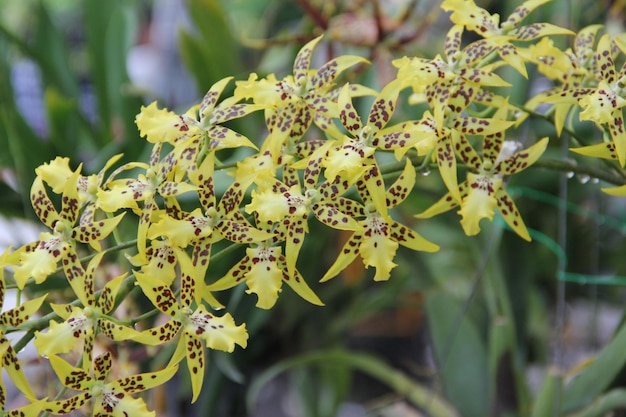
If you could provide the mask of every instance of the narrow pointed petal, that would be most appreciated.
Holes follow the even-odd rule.
[[[121,285],[126,277],[128,273],[125,273],[115,278],[114,278],[107,282],[102,290],[98,299],[98,305],[104,314],[108,314],[112,310],[115,305],[115,301]]]
[[[88,392],[83,392],[67,399],[56,401],[46,402],[43,408],[47,412],[53,414],[68,414],[71,412],[79,409],[92,400],[92,395]]]
[[[342,124],[351,135],[357,138],[363,127],[363,125],[357,111],[354,107],[352,101],[349,84],[346,84],[341,90],[338,98],[339,118]]]
[[[128,376],[110,384],[113,386],[117,386],[125,393],[130,394],[145,391],[164,384],[174,376],[178,370],[178,365],[170,365],[161,370],[153,372],[149,372]],[[120,415],[134,416],[132,414],[123,414],[121,409],[120,411]]]
[[[474,169],[476,171],[480,170],[483,162],[478,154],[471,144],[464,135],[459,135],[459,140],[455,142],[455,147],[456,153],[460,158],[470,169]]]
[[[110,352],[106,352],[100,355],[95,358],[93,362],[94,378],[99,381],[103,381],[106,377],[110,371],[112,366],[112,356]]]
[[[359,253],[359,247],[363,239],[363,235],[359,233],[354,233],[343,246],[337,258],[333,264],[320,280],[320,282],[325,282],[335,277],[352,263]]]
[[[141,287],[144,293],[153,304],[157,308],[166,315],[174,317],[179,308],[178,303],[171,288],[164,282],[135,270],[134,274],[140,287]]]
[[[457,55],[460,51],[461,47],[461,39],[464,29],[463,25],[457,25],[453,25],[451,29],[447,33],[445,38],[444,47],[444,54],[448,62],[458,59]]]
[[[203,98],[200,103],[199,111],[199,115],[201,120],[205,119],[211,115],[211,113],[215,107],[220,96],[227,84],[234,78],[229,76],[221,79],[213,84]]]
[[[221,102],[212,112],[210,116],[210,124],[213,125],[226,122],[235,119],[241,118],[249,114],[264,108],[264,106],[260,105],[244,103],[237,103],[238,99],[234,97],[230,97]],[[256,148],[252,143],[251,145],[256,149]]]
[[[358,223],[355,219],[344,213],[337,208],[329,204],[320,203],[312,206],[313,213],[318,220],[324,224],[332,228],[342,230],[356,230],[360,227]]]
[[[388,189],[386,193],[387,206],[390,208],[395,207],[405,200],[412,190],[415,184],[416,176],[415,168],[414,168],[409,159],[407,159],[402,173],[401,174]]]
[[[457,178],[456,161],[453,149],[452,139],[449,135],[445,137],[438,139],[436,145],[436,157],[441,177],[443,181],[453,198],[457,201],[461,200]]]
[[[626,160],[626,132],[624,128],[624,121],[621,109],[614,110],[614,115],[613,120],[608,123],[609,131],[611,135],[620,166],[624,167]]]
[[[140,332],[132,338],[136,342],[152,346],[157,346],[174,339],[178,334],[182,326],[181,322],[176,320],[171,320],[157,327]]]
[[[524,78],[528,79],[528,74],[526,69],[525,62],[524,58],[517,52],[517,48],[511,43],[507,43],[502,45],[497,48],[498,54],[502,59],[505,62],[521,74]]]
[[[394,221],[390,226],[390,230],[389,232],[390,236],[393,240],[406,247],[416,251],[431,252],[436,252],[440,249],[438,245],[427,240],[417,233],[406,226]]]
[[[60,382],[66,387],[78,391],[89,391],[92,386],[93,386],[94,380],[87,371],[75,367],[71,365],[64,360],[55,355],[49,356],[49,361],[55,373],[58,377]]]
[[[191,380],[192,390],[192,403],[196,401],[201,391],[205,372],[205,352],[200,338],[190,333],[184,333],[180,343],[184,343],[186,354],[186,361]]]
[[[576,153],[583,155],[588,156],[595,158],[599,158],[613,160],[619,159],[615,150],[615,145],[611,142],[604,142],[598,144],[587,146],[575,148],[570,148],[569,150]]]
[[[397,100],[401,86],[400,82],[393,81],[385,85],[378,96],[375,99],[371,107],[367,120],[367,126],[371,126],[376,131],[382,130],[390,120],[395,110]]]
[[[497,207],[503,218],[510,228],[526,241],[531,241],[529,233],[515,204],[509,194],[502,188],[496,191]]]
[[[526,0],[520,5],[516,7],[503,24],[505,26],[517,27],[528,15],[531,12],[540,6],[552,0]]]
[[[117,226],[126,213],[122,213],[112,218],[99,220],[91,224],[83,224],[72,229],[72,238],[77,240],[80,242],[93,244],[97,246],[96,250],[100,250],[98,243],[101,240],[106,238]]]
[[[452,193],[448,193],[439,200],[427,209],[421,213],[413,215],[415,218],[422,219],[430,218],[442,213],[446,212],[458,206],[460,200],[456,200],[451,194]],[[467,192],[467,183],[465,182],[459,185],[460,194],[461,198],[464,198]]]
[[[249,272],[251,268],[251,262],[249,256],[246,256],[234,266],[230,269],[228,273],[213,283],[206,286],[207,290],[212,291],[219,291],[231,288],[237,285],[245,279],[245,277]]]
[[[323,36],[320,35],[310,41],[301,48],[298,53],[294,61],[293,70],[293,76],[296,83],[300,78],[304,77],[305,80],[308,74],[313,53],[317,45],[321,40]]]
[[[6,372],[15,386],[30,400],[34,400],[36,397],[32,390],[31,386],[23,371],[22,366],[17,356],[17,353],[10,344],[10,343],[3,334],[0,338],[0,343],[5,344],[6,350],[0,357],[4,371]]]
[[[530,147],[522,151],[520,151],[509,157],[501,161],[494,170],[494,174],[511,175],[520,172],[536,162],[544,152],[548,144],[549,140],[547,137],[541,140]]]
[[[279,265],[283,272],[283,279],[288,286],[301,297],[312,304],[320,306],[323,306],[324,304],[308,285],[298,270],[294,270],[292,275],[286,272],[286,261],[283,256],[279,260]]]
[[[333,59],[320,67],[316,73],[311,79],[310,86],[315,89],[323,89],[328,87],[333,84],[336,78],[345,70],[350,67],[360,64],[364,64],[368,62],[365,58],[358,56],[348,55],[344,55]]]
[[[219,150],[231,148],[248,147],[254,149],[258,148],[247,138],[241,134],[233,130],[223,126],[212,126],[206,133],[209,140],[207,145],[208,149],[216,151]]]
[[[32,184],[30,194],[31,198],[31,202],[37,216],[48,228],[53,229],[55,224],[60,218],[52,202],[46,192],[42,177],[37,176]]]
[[[307,214],[299,216],[294,216],[289,219],[288,231],[288,235],[285,246],[286,267],[289,275],[292,275],[296,269],[296,264],[298,256],[308,230]]]
[[[533,23],[521,27],[516,30],[511,32],[510,35],[515,37],[516,40],[523,41],[532,41],[544,36],[557,35],[561,34],[570,35],[575,34],[572,31],[549,23]]]
[[[37,298],[27,301],[16,307],[5,311],[0,314],[0,325],[6,326],[17,327],[26,322],[37,312],[47,296],[47,294]]]

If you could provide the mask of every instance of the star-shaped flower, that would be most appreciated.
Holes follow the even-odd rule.
[[[9,248],[0,257],[0,312],[0,347],[0,360],[2,364],[2,368],[6,371],[12,382],[29,400],[34,401],[36,397],[35,396],[22,369],[22,365],[19,360],[15,351],[6,337],[5,332],[7,327],[17,328],[25,323],[36,313],[46,297],[46,295],[37,298],[23,303],[11,309],[3,310],[6,288],[4,273],[4,267],[10,264]],[[1,377],[0,380],[0,408],[4,410],[5,390]]]
[[[366,205],[352,205],[351,215],[359,220],[360,228],[354,232],[342,248],[338,257],[320,281],[324,282],[333,278],[350,265],[359,254],[366,267],[372,266],[376,268],[374,281],[384,281],[390,278],[391,271],[396,265],[393,261],[399,245],[418,251],[434,252],[438,250],[439,246],[428,241],[408,227],[378,213],[365,187],[361,186],[358,191]],[[398,178],[388,189],[386,193],[387,204],[389,208],[395,207],[406,199],[413,188],[416,176],[414,168],[407,159],[404,170]]]
[[[466,235],[475,235],[480,232],[479,221],[483,218],[493,219],[494,212],[497,207],[508,225],[520,236],[526,240],[530,240],[529,234],[513,201],[503,186],[503,176],[515,174],[525,169],[536,161],[543,154],[549,139],[544,138],[529,148],[509,155],[503,155],[504,143],[504,133],[499,132],[483,138],[482,159],[474,148],[464,136],[460,136],[455,148],[458,155],[472,172],[468,173],[466,181],[459,185],[459,190],[461,197],[459,213],[462,217],[461,222]],[[432,206],[422,213],[414,216],[418,218],[428,218],[451,209],[459,205],[459,201],[453,197],[452,193],[448,193]]]
[[[196,297],[195,293],[196,287],[194,268],[190,259],[181,249],[175,249],[176,255],[180,267],[181,281],[179,302],[169,284],[153,277],[139,272],[135,272],[138,284],[142,289],[144,293],[156,308],[171,319],[157,328],[149,329],[140,333],[134,340],[141,343],[152,345],[159,345],[178,337],[177,346],[170,363],[178,363],[185,356],[191,379],[193,396],[192,401],[196,400],[199,394],[203,383],[205,359],[203,341],[208,348],[232,352],[237,344],[243,348],[247,346],[248,335],[244,324],[237,326],[232,316],[228,313],[218,316],[210,312],[201,304],[197,305],[193,310],[192,303]]]
[[[103,210],[112,213],[123,208],[130,208],[140,216],[137,235],[137,246],[140,257],[145,254],[147,233],[153,212],[158,208],[156,198],[157,194],[167,199],[195,189],[194,185],[181,181],[176,181],[174,177],[178,169],[175,151],[171,151],[164,157],[160,159],[163,142],[157,142],[153,146],[150,156],[149,164],[134,162],[128,163],[120,167],[110,175],[114,178],[121,172],[137,168],[144,169],[146,174],[139,174],[134,178],[112,180],[108,184],[108,189],[98,191],[97,195]],[[143,208],[139,208],[139,202],[143,202]]]
[[[238,103],[238,99],[228,98],[218,103],[218,99],[232,77],[227,77],[217,82],[211,87],[202,100],[199,106],[194,106],[184,114],[179,115],[165,109],[159,109],[155,101],[146,107],[142,107],[136,118],[136,123],[141,133],[150,143],[167,142],[174,145],[177,149],[181,166],[190,171],[194,171],[198,160],[202,156],[201,152],[208,151],[212,152],[217,150],[244,146],[252,148],[257,147],[245,137],[222,124],[235,119],[240,118],[260,109],[261,106],[244,103]]]
[[[437,129],[441,130],[445,124],[445,119],[452,119],[464,112],[482,87],[502,87],[510,85],[488,68],[478,68],[479,64],[485,59],[494,48],[493,41],[484,39],[471,43],[461,50],[461,38],[463,27],[455,24],[447,33],[444,48],[444,58],[438,55],[432,59],[403,57],[392,62],[398,69],[397,79],[405,85],[411,86],[415,92],[414,96],[420,97],[430,105]]]
[[[74,277],[74,272],[66,266],[77,262],[76,241],[89,244],[96,250],[101,250],[100,241],[108,236],[121,220],[123,214],[109,219],[96,220],[90,219],[81,224],[76,224],[80,210],[79,190],[77,186],[80,173],[80,168],[67,179],[63,189],[61,210],[58,212],[47,193],[42,177],[36,177],[31,188],[31,201],[37,215],[42,222],[51,229],[52,233],[42,232],[38,241],[24,246],[11,255],[19,260],[14,266],[14,277],[19,288],[23,288],[29,278],[34,278],[36,283],[42,283],[56,268],[59,261],[64,260],[63,264],[66,275],[70,282]]]
[[[320,153],[316,153],[305,161],[306,165],[301,186],[298,174],[285,178],[286,183],[276,180],[272,186],[252,191],[252,201],[245,208],[248,213],[254,213],[259,222],[271,224],[280,223],[286,230],[286,237],[285,254],[288,272],[293,277],[296,272],[296,262],[308,228],[307,219],[311,213],[321,222],[332,228],[343,230],[353,230],[358,228],[357,222],[341,211],[341,207],[345,200],[342,195],[349,187],[349,182],[338,179],[318,184],[323,157]],[[285,168],[285,174],[290,171]]]
[[[45,403],[43,408],[48,412],[54,414],[67,414],[80,408],[89,403],[92,403],[92,416],[97,417],[103,417],[107,416],[118,417],[130,416],[137,417],[155,417],[155,412],[148,410],[143,399],[131,397],[132,394],[145,391],[165,383],[176,373],[178,367],[175,363],[162,370],[129,376],[110,382],[105,381],[112,367],[111,353],[107,352],[95,358],[93,365],[93,374],[83,369],[77,368],[71,365],[64,360],[54,355],[49,357],[50,364],[61,382],[66,388],[81,392],[69,398]]]
[[[508,64],[527,77],[523,59],[518,53],[515,45],[510,41],[531,41],[547,35],[566,34],[572,34],[569,30],[547,23],[536,23],[520,26],[521,22],[535,9],[551,0],[528,0],[516,7],[507,19],[501,23],[499,14],[491,14],[486,10],[477,6],[473,0],[444,0],[441,6],[444,11],[451,11],[450,20],[457,25],[462,25],[487,39],[496,39],[496,49],[501,58]]]
[[[302,137],[313,122],[324,131],[334,128],[332,119],[339,116],[335,100],[336,95],[334,82],[340,74],[348,68],[357,64],[367,62],[363,57],[345,55],[333,59],[324,64],[316,71],[310,69],[313,52],[323,36],[319,36],[302,47],[295,58],[292,75],[287,76],[281,80],[277,80],[272,74],[265,79],[258,80],[257,74],[252,74],[247,82],[238,82],[234,97],[254,99],[254,103],[265,107],[265,116],[270,135],[264,143],[262,150],[268,149],[276,159],[281,147],[288,139],[294,143]],[[355,85],[352,93],[358,94],[363,92]]]
[[[96,300],[95,281],[95,274],[105,253],[98,253],[89,263],[85,271],[79,263],[71,267],[75,271],[74,278],[70,283],[72,288],[83,307],[76,306],[69,304],[61,305],[51,304],[52,308],[63,321],[59,323],[51,319],[47,332],[36,332],[35,345],[40,355],[47,356],[70,352],[80,340],[84,339],[83,352],[83,364],[88,367],[91,363],[96,331],[101,332],[113,340],[126,340],[135,336],[137,332],[133,329],[119,324],[109,316],[115,305],[115,301],[121,284],[126,275],[125,273],[107,282]]]
[[[626,65],[617,73],[613,57],[614,43],[609,35],[605,34],[599,39],[595,55],[595,79],[597,83],[596,88],[583,86],[566,90],[547,98],[547,102],[555,104],[567,104],[578,103],[583,110],[579,115],[580,120],[589,120],[601,127],[605,124],[610,134],[621,166],[626,165],[626,131],[624,127],[624,122],[622,109],[626,104]]]

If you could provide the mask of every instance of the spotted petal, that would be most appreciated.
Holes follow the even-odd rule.
[[[319,43],[323,36],[320,35],[310,41],[301,48],[298,53],[294,61],[293,70],[293,76],[296,83],[300,78],[304,77],[305,80],[308,74],[313,53],[318,43]]]
[[[77,307],[73,307],[70,316],[64,321],[60,323],[53,320],[50,321],[48,330],[45,332],[37,332],[35,341],[34,343],[40,355],[46,356],[69,352],[82,340],[94,333],[94,324],[92,318],[87,316],[86,311]]]
[[[48,295],[44,295],[37,298],[27,301],[16,307],[5,311],[0,314],[0,325],[5,326],[17,327],[26,322],[37,312],[45,299]]]
[[[101,249],[99,242],[107,237],[117,226],[126,213],[123,213],[112,218],[104,219],[96,221],[93,223],[82,224],[72,229],[72,238],[84,243],[89,243],[95,250],[100,251]]]
[[[71,412],[79,409],[89,402],[92,398],[92,395],[88,392],[83,392],[67,399],[45,403],[44,408],[45,411],[54,414],[67,414]]]
[[[387,190],[386,194],[387,206],[391,208],[396,206],[406,199],[406,198],[413,189],[415,184],[416,176],[415,168],[414,168],[409,159],[407,159],[402,173],[396,180]]]
[[[510,196],[503,187],[496,191],[497,207],[503,218],[512,230],[527,241],[531,240],[529,233],[515,204]]]
[[[461,224],[465,232],[469,237],[480,233],[479,221],[483,218],[493,219],[494,213],[497,205],[496,192],[501,186],[503,180],[499,178],[494,178],[484,175],[479,175],[472,173],[468,173],[468,193],[463,199],[461,203],[461,207],[458,213],[462,216]]]
[[[180,140],[199,134],[200,128],[198,122],[188,115],[179,115],[165,109],[159,109],[155,100],[150,105],[141,107],[140,112],[136,117],[135,122],[139,129],[141,136],[146,138],[150,143],[167,142],[173,144]]]
[[[59,214],[47,194],[44,186],[43,179],[39,176],[37,176],[32,184],[30,193],[32,205],[38,217],[48,228],[53,229],[55,224],[60,218]]]
[[[588,156],[595,158],[599,158],[612,160],[616,160],[618,159],[614,144],[610,142],[604,142],[598,144],[587,146],[575,148],[570,148],[569,150],[576,153],[583,155]]]
[[[139,343],[153,346],[157,346],[174,339],[178,334],[182,326],[181,322],[177,320],[171,320],[157,327],[145,330],[139,333],[133,337],[133,340]]]
[[[359,253],[359,247],[363,239],[363,235],[360,233],[354,233],[343,246],[337,258],[333,264],[320,280],[320,282],[325,282],[335,277],[352,263]]]
[[[31,386],[25,375],[20,362],[17,356],[17,353],[10,344],[10,343],[3,334],[0,338],[0,345],[2,345],[5,350],[0,356],[3,368],[9,376],[14,385],[30,400],[34,401],[36,397],[32,390]],[[2,386],[1,381],[0,386]]]
[[[350,87],[347,83],[341,90],[338,99],[338,106],[340,110],[339,114],[339,118],[342,124],[351,135],[357,138],[363,127],[361,120],[356,110],[353,105],[350,93]]]
[[[233,77],[225,77],[212,85],[201,101],[199,109],[199,115],[201,120],[205,119],[210,116],[217,103],[219,97],[228,83],[232,80]]]
[[[251,261],[251,265],[246,277],[246,283],[248,287],[247,293],[253,293],[257,295],[258,299],[256,306],[265,309],[269,309],[274,306],[278,298],[278,295],[282,288],[283,272],[279,267],[277,262],[281,249],[280,247],[272,247],[268,248],[247,248],[246,253]]]
[[[280,256],[278,260],[279,266],[283,272],[283,279],[288,286],[301,297],[312,304],[320,306],[323,306],[324,304],[308,285],[297,269],[294,269],[290,275],[287,271],[285,257]]]
[[[310,84],[311,88],[316,89],[325,89],[332,85],[339,75],[348,68],[358,64],[364,64],[368,62],[365,58],[359,56],[347,55],[343,55],[333,59],[322,66],[318,70],[311,79]]]
[[[542,139],[530,147],[522,151],[520,151],[509,157],[501,161],[494,170],[494,174],[511,175],[519,172],[536,162],[544,152],[548,144],[548,137]]]
[[[208,348],[218,350],[229,352],[233,352],[236,344],[246,349],[248,337],[245,324],[237,325],[232,316],[228,313],[218,316],[208,312],[203,306],[199,306],[189,317],[189,322],[184,329],[187,333],[205,341]]]
[[[157,309],[169,316],[174,317],[179,308],[178,303],[171,288],[164,282],[135,270],[134,274],[137,280],[144,293]]]

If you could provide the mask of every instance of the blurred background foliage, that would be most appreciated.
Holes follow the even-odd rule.
[[[274,310],[258,310],[239,287],[223,301],[238,321],[246,321],[251,340],[248,348],[229,355],[212,351],[201,399],[188,409],[189,387],[174,383],[160,407],[173,415],[232,416],[324,416],[460,415],[464,417],[550,415],[556,385],[549,369],[559,361],[568,369],[584,369],[582,375],[562,389],[564,410],[574,412],[602,395],[623,398],[618,388],[626,382],[623,315],[624,236],[626,216],[623,200],[602,195],[594,179],[576,176],[566,181],[566,195],[560,173],[538,169],[517,177],[510,186],[535,240],[530,245],[505,230],[501,220],[486,226],[479,237],[464,236],[453,211],[419,225],[408,214],[429,206],[445,190],[438,175],[423,171],[413,195],[394,214],[443,247],[439,253],[427,255],[401,250],[390,282],[372,283],[372,273],[356,263],[338,279],[323,285],[310,283],[327,305],[323,308],[312,306],[285,290]],[[9,222],[32,217],[28,193],[37,166],[58,156],[68,156],[75,166],[82,161],[84,172],[96,173],[110,156],[123,151],[125,161],[145,159],[147,149],[133,122],[140,106],[156,99],[162,107],[185,111],[216,81],[229,74],[245,80],[250,72],[288,74],[299,46],[321,33],[327,34],[317,62],[346,53],[364,55],[373,63],[350,75],[360,82],[377,89],[396,76],[390,60],[406,55],[432,57],[439,52],[449,23],[434,0],[104,0],[0,0],[0,212]],[[530,16],[576,30],[593,23],[605,24],[611,32],[624,32],[624,1],[554,0]],[[313,226],[298,267],[306,277],[322,277],[340,245],[327,229]],[[551,134],[550,156],[575,158],[560,151],[560,141],[547,123],[532,118],[512,134],[520,141]],[[530,81],[507,73],[514,85],[508,93],[514,103],[522,103],[542,85],[531,73]],[[476,1],[480,5],[506,17],[520,1]],[[259,122],[234,127],[259,144],[264,135]],[[226,272],[236,259],[234,254],[211,266],[216,277]],[[1,230],[3,243],[17,245],[20,237]],[[405,105],[396,117],[407,119],[418,113]],[[567,231],[564,251],[557,245],[559,229]],[[567,309],[556,311],[556,298],[565,296]]]

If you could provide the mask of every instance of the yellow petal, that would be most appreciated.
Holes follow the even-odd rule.
[[[497,205],[497,201],[494,194],[501,185],[502,180],[497,178],[492,178],[482,175],[477,175],[472,173],[468,173],[468,192],[467,196],[463,198],[460,209],[458,213],[462,216],[461,223],[465,233],[469,236],[475,235],[480,232],[479,222],[483,218],[493,219],[495,209]]]

